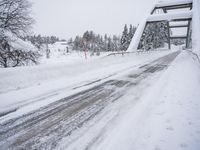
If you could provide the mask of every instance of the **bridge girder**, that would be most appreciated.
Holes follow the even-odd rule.
[[[154,9],[151,12],[149,17],[147,18],[145,27],[143,31],[143,33],[148,24],[160,22],[166,21],[167,22],[168,36],[168,48],[171,49],[171,40],[174,39],[185,39],[186,41],[186,48],[190,47],[189,46],[190,30],[190,29],[192,17],[192,10],[191,12],[192,6],[192,1],[190,2],[186,1],[186,3],[182,2],[184,3],[176,4],[177,3],[172,4],[164,5],[166,4],[161,5],[163,4],[158,5],[160,4],[155,5]],[[187,35],[185,36],[170,36],[170,30],[173,28],[187,28]],[[188,8],[189,10],[188,12],[184,12],[181,14],[182,13],[176,14],[169,14],[168,11],[171,10],[186,9],[184,8]],[[184,22],[182,21],[187,21],[187,24],[179,25],[170,25],[170,22]],[[162,9],[164,13],[165,14],[159,15],[154,15],[154,12],[159,9]]]

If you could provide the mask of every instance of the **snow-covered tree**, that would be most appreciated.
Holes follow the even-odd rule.
[[[128,29],[126,24],[125,24],[121,39],[121,44],[120,42],[121,46],[121,50],[123,51],[126,51],[128,49],[129,43]]]
[[[96,34],[92,31],[87,31],[85,32],[84,32],[83,36],[76,36],[76,37],[72,43],[73,50],[80,50],[87,49],[88,52],[89,50],[92,54],[93,55],[98,52],[99,53],[101,51],[116,51],[120,50],[120,41],[121,37],[119,36],[113,35],[115,36],[109,36],[106,34],[103,36],[99,34]]]
[[[27,65],[32,63],[37,64],[37,61],[40,55],[36,50],[36,46],[35,48],[31,43],[27,42],[24,41],[13,34],[8,32],[5,32],[3,38],[1,35],[0,42],[0,66],[3,67],[14,67],[18,66]]]
[[[120,50],[120,36],[113,35],[113,39],[112,37],[113,41],[113,47],[114,51],[116,51]]]
[[[22,65],[26,65],[29,63],[37,63],[37,60],[39,56],[38,52],[34,50],[36,49],[29,43],[25,42],[23,37],[27,34],[33,22],[33,20],[30,16],[30,8],[31,6],[29,1],[27,0],[1,0],[0,3],[0,56],[0,66],[3,67],[14,67]]]
[[[27,0],[1,0],[0,3],[0,29],[11,32],[12,33],[19,37],[22,36],[28,32],[31,27],[33,20],[30,15],[30,11],[31,5],[29,1]]]
[[[149,23],[146,27],[144,31],[138,47],[139,49],[143,49],[147,50],[152,49],[163,47],[166,42],[167,42],[168,32],[167,27],[167,23],[165,22],[159,22],[155,23]]]
[[[81,41],[81,37],[77,36],[76,36],[73,42],[73,50],[80,50]]]

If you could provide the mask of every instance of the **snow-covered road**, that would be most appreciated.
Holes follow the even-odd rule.
[[[74,141],[78,140],[80,136],[87,132],[85,126],[91,124],[91,126],[95,126],[95,120],[102,119],[107,115],[103,115],[108,108],[115,107],[112,105],[120,105],[120,107],[127,102],[123,97],[126,93],[126,92],[131,90],[134,93],[138,93],[138,96],[141,91],[138,91],[138,88],[142,85],[145,87],[141,88],[147,90],[152,82],[148,83],[149,78],[154,78],[160,75],[171,63],[177,56],[181,52],[177,51],[179,52],[174,52],[151,62],[150,63],[141,65],[138,70],[133,69],[126,72],[120,77],[114,78],[104,82],[96,85],[97,80],[94,86],[89,89],[79,92],[43,107],[39,109],[15,118],[9,119],[5,121],[1,120],[0,125],[0,148],[3,149],[52,149],[57,148],[63,149],[63,139],[64,141],[64,148],[72,149]],[[90,139],[90,143],[85,140],[85,147],[82,147],[82,149],[89,149],[101,135],[96,131],[92,137],[96,137],[94,139]],[[109,119],[107,118],[104,125],[100,125],[102,130],[105,125],[106,123],[110,121],[114,124],[112,121],[116,116],[114,112],[109,112]],[[135,102],[140,97],[135,96]],[[148,84],[144,85],[145,81]]]

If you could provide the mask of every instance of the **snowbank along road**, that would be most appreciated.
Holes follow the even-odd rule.
[[[119,100],[128,89],[133,89],[140,84],[141,81],[153,75],[157,72],[160,72],[167,68],[170,64],[177,56],[181,52],[174,52],[151,62],[152,63],[147,64],[143,64],[136,73],[130,73],[123,76],[129,80],[119,79],[112,79],[88,89],[57,101],[30,113],[0,123],[0,149],[52,149],[56,148],[59,143],[63,138],[71,135],[76,129],[80,128],[85,124],[90,121],[107,106]]]

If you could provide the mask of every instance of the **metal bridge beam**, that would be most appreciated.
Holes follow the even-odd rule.
[[[193,15],[193,11],[191,10],[193,6],[193,0],[181,0],[183,1],[165,2],[156,4],[154,8],[150,13],[150,14],[146,19],[145,25],[144,23],[141,27],[142,28],[144,28],[143,31],[144,34],[146,28],[148,24],[162,22],[166,22],[167,24],[167,29],[168,35],[167,39],[168,43],[168,48],[171,49],[171,40],[176,39],[185,39],[186,41],[186,48],[190,47],[189,46],[190,38],[190,32],[191,22]],[[173,28],[187,28],[187,35],[181,36],[171,36],[170,33],[170,29],[172,29]],[[189,8],[189,10],[184,12],[170,13],[168,13],[169,10],[173,10],[186,9],[184,8]],[[155,11],[160,10],[160,9],[163,10],[164,14],[154,14]],[[182,22],[177,24],[170,24],[170,22]],[[133,46],[134,47],[139,47],[139,43],[137,42],[138,43]],[[138,37],[134,38],[134,41],[137,41],[137,38]],[[143,34],[139,34],[140,38],[141,38]],[[183,22],[187,22],[185,23],[183,23]]]

